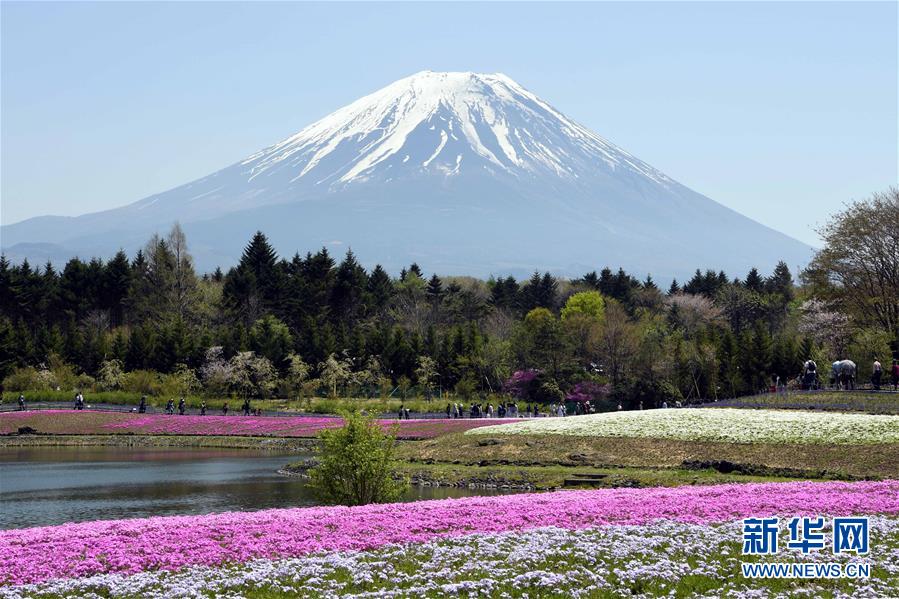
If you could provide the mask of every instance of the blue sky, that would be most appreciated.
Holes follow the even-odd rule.
[[[424,69],[506,73],[574,119],[690,187],[761,222],[809,242],[816,242],[813,227],[846,202],[897,183],[897,3],[666,3],[488,4],[108,3],[2,3],[0,219],[4,225],[41,214],[75,215],[125,204],[215,171],[291,134],[337,108],[396,79]]]

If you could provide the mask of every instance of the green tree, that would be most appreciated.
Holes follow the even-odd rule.
[[[103,390],[108,391],[116,390],[121,388],[124,378],[124,373],[121,361],[114,359],[104,361],[101,363],[98,375],[98,382]]]
[[[249,333],[249,348],[258,354],[267,358],[278,368],[283,368],[293,346],[293,338],[287,325],[273,315],[267,315],[253,323]]]
[[[885,193],[875,193],[870,199],[852,203],[842,212],[835,215],[819,232],[825,244],[817,253],[808,269],[803,274],[803,279],[811,284],[819,298],[835,300],[854,316],[860,326],[877,326],[889,332],[895,342],[899,339],[899,188],[894,187]]]
[[[286,385],[289,391],[295,398],[301,395],[304,384],[308,378],[310,369],[308,365],[296,354],[291,353],[287,357],[287,373],[285,379]]]
[[[424,388],[428,402],[431,399],[432,387],[438,376],[436,360],[428,356],[423,355],[418,357],[418,365],[415,371],[416,378],[419,385]]]
[[[586,291],[577,293],[569,297],[561,311],[561,319],[565,320],[575,315],[579,314],[587,316],[601,322],[604,316],[605,310],[605,301],[602,296],[598,291]]]
[[[326,429],[319,434],[320,444],[316,454],[317,465],[309,471],[311,489],[322,502],[330,504],[359,505],[396,501],[408,487],[408,480],[395,478],[395,435],[386,431],[371,417],[356,413],[349,413],[344,416],[344,426],[336,429]]]
[[[338,397],[337,388],[346,384],[349,380],[352,373],[350,365],[346,360],[341,360],[332,352],[323,362],[319,364],[320,378],[327,385],[331,397]]]

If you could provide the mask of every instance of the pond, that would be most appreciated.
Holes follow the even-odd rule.
[[[30,447],[26,448],[0,448],[0,529],[21,528],[83,521],[184,514],[196,514],[316,505],[303,479],[276,474],[279,468],[290,462],[306,458],[308,454],[290,454],[244,450],[192,448],[60,447]],[[495,494],[499,491],[485,489],[414,487],[404,496],[403,501]]]

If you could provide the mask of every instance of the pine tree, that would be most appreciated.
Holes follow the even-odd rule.
[[[379,263],[371,272],[367,285],[368,295],[371,299],[372,307],[374,312],[378,312],[386,308],[393,294],[393,284],[389,276]]]
[[[770,278],[765,281],[766,292],[780,294],[783,299],[784,303],[789,303],[794,298],[794,284],[792,276],[788,266],[784,261],[780,261],[775,268]]]
[[[112,259],[108,262],[104,271],[103,284],[103,307],[109,311],[110,317],[110,324],[114,327],[123,325],[125,321],[125,313],[127,305],[128,295],[132,281],[132,268],[124,251],[119,250]]]
[[[763,291],[764,282],[757,269],[754,266],[747,275],[744,285],[746,288],[757,293]]]
[[[145,369],[149,367],[152,359],[152,355],[155,350],[155,340],[152,334],[147,331],[141,326],[133,328],[129,337],[127,350],[125,356],[125,365],[127,370],[132,370]]]
[[[334,284],[331,290],[330,305],[332,318],[339,322],[349,325],[353,325],[358,317],[363,315],[364,303],[364,297],[369,279],[365,269],[359,265],[352,251],[348,250],[344,259],[337,268],[334,278]]]
[[[438,302],[441,298],[443,294],[443,287],[441,279],[434,273],[429,280],[426,290],[426,293],[433,302]]]
[[[585,274],[580,280],[581,283],[591,289],[598,290],[599,288],[599,277],[596,271],[592,271],[592,272]]]

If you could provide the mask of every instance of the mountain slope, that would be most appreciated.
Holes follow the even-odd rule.
[[[450,274],[523,274],[537,268],[573,275],[608,264],[658,276],[683,276],[698,267],[741,272],[754,265],[768,270],[781,258],[793,266],[807,261],[809,248],[697,194],[570,119],[504,75],[423,72],[398,81],[335,112],[289,138],[209,176],[118,209],[72,218],[44,217],[2,227],[3,246],[12,259],[22,255],[108,255],[120,246],[133,251],[151,232],[178,220],[184,225],[201,268],[232,264],[254,230],[265,230],[282,253],[311,250],[321,246],[352,247],[366,263],[380,262],[394,271],[415,259],[428,269]]]

